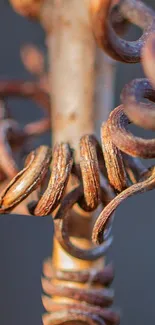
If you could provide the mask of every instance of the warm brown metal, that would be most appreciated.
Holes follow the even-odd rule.
[[[142,60],[143,48],[148,38],[154,33],[155,25],[155,12],[142,2],[133,0],[123,0],[111,9],[111,1],[106,1],[102,0],[93,13],[93,26],[94,32],[98,45],[106,51],[106,53],[116,60],[129,63],[135,63]],[[125,87],[122,95],[122,99],[127,116],[137,125],[147,128],[154,128],[154,110],[148,105],[139,104],[140,97],[146,97],[154,101],[152,94],[153,90],[148,80],[144,80],[142,81],[133,81],[130,86]],[[127,41],[119,37],[115,20],[117,21],[117,15],[120,21],[124,19],[140,27],[143,31],[143,33],[139,40],[132,42]]]
[[[153,158],[155,154],[155,139],[147,140],[135,137],[127,130],[127,125],[132,122],[139,125],[151,129],[155,129],[153,105],[140,103],[140,98],[145,97],[154,102],[155,93],[152,75],[147,65],[145,56],[150,46],[149,40],[155,29],[155,13],[140,1],[132,0],[111,1],[107,0],[61,0],[45,1],[40,14],[40,18],[48,33],[48,41],[50,68],[50,82],[52,109],[52,125],[55,148],[52,155],[51,149],[44,146],[31,153],[26,161],[25,167],[11,182],[1,194],[1,213],[5,213],[13,209],[34,191],[36,195],[35,202],[27,207],[32,214],[42,216],[52,213],[55,229],[53,258],[44,263],[44,276],[42,283],[44,291],[49,297],[43,295],[43,303],[48,313],[43,316],[44,325],[55,324],[79,324],[83,322],[91,325],[102,324],[115,325],[119,323],[119,314],[108,309],[113,301],[113,291],[108,288],[113,278],[113,272],[111,266],[103,268],[103,256],[112,242],[111,231],[112,215],[122,201],[132,195],[150,190],[155,188],[154,166],[147,169],[140,163],[139,158]],[[99,46],[115,60],[132,63],[143,61],[152,84],[146,79],[133,81],[123,89],[121,97],[122,104],[111,113],[107,122],[103,124],[101,132],[102,150],[96,139],[91,134],[94,128],[93,111],[93,102],[95,78],[94,67],[96,49],[94,39],[94,35]],[[142,37],[137,41],[131,43],[120,38],[121,30],[126,28],[127,21],[136,24],[144,30]],[[51,175],[46,189],[46,176],[50,165]],[[98,208],[96,223],[92,226],[93,219],[92,214]],[[3,140],[2,148],[6,148]],[[150,54],[152,60],[153,50]]]
[[[140,61],[143,47],[147,38],[154,32],[155,24],[154,11],[146,5],[141,1],[131,0],[124,0],[118,1],[118,5],[111,7],[112,1],[108,0],[100,0],[97,7],[92,11],[93,29],[96,40],[99,47],[103,48],[106,53],[115,60],[128,63],[135,63]],[[120,26],[126,24],[126,20],[140,27],[143,31],[142,36],[136,41],[130,42],[123,39],[118,35],[120,32]]]
[[[52,101],[52,139],[53,143],[65,141],[74,149],[75,163],[79,163],[82,171],[84,198],[81,202],[82,207],[89,211],[93,210],[98,206],[100,197],[99,175],[97,173],[97,156],[89,138],[82,138],[79,151],[79,140],[82,135],[91,133],[94,129],[94,116],[93,103],[95,79],[95,74],[94,67],[96,50],[93,35],[91,29],[91,22],[89,12],[89,1],[77,0],[67,1],[63,0],[61,1],[53,1],[50,10],[52,17],[51,31],[48,27],[48,43],[50,67],[51,77],[50,77],[53,94]],[[88,234],[91,232],[92,224],[91,218],[85,230],[85,221],[81,212],[72,210],[78,198],[75,192],[75,198],[66,198],[67,204],[69,203],[70,207],[66,206],[66,214],[65,211],[65,203],[62,205],[63,217],[60,217],[61,210],[59,210],[59,216],[56,215],[55,224],[54,253],[52,262],[56,270],[64,269],[73,272],[93,268],[103,267],[101,262],[94,264],[95,263],[87,260],[87,249],[90,253],[88,260],[92,259],[92,244]],[[80,301],[79,289],[76,283],[67,282],[64,288],[62,286],[62,281],[52,278],[52,284],[55,288],[56,292],[51,292],[53,302],[57,301],[57,292],[60,291],[59,303],[68,301],[68,286],[73,286],[71,296],[73,305],[75,303],[78,295]],[[87,321],[95,316],[87,315],[78,306],[75,311],[67,306],[66,321],[74,321],[75,324],[79,324],[79,321]],[[54,323],[54,315],[54,311],[52,308],[53,313],[43,318],[44,324]],[[73,245],[67,238],[67,232],[74,227],[74,235],[70,234],[73,239]],[[83,293],[83,301],[85,301],[86,285],[81,282],[80,289]],[[50,285],[47,285],[47,289],[43,286],[43,288],[46,294]],[[76,221],[78,217],[79,226],[76,229]],[[64,222],[66,215],[71,217]],[[94,261],[97,257],[94,251]],[[71,254],[69,259],[67,253]],[[90,291],[88,297],[92,296]],[[80,200],[82,196],[78,194]],[[63,290],[67,290],[66,295]],[[69,228],[65,229],[66,224]],[[64,312],[63,308],[60,314]],[[100,251],[99,257],[102,255]],[[61,262],[59,257],[61,255]],[[47,309],[46,303],[45,308]]]

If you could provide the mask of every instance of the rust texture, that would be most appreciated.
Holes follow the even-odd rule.
[[[68,76],[62,75],[62,80],[56,78],[58,69],[65,71],[57,58],[66,55],[66,67],[70,64],[72,56],[76,59],[80,47],[70,56],[69,49],[65,47],[65,43],[58,44],[59,37],[52,42],[54,51],[51,46],[52,34],[47,35],[50,52],[56,64],[50,72],[55,76],[54,83],[42,88],[40,84],[22,82],[12,83],[0,83],[1,111],[2,135],[0,139],[0,151],[4,159],[0,164],[0,176],[2,180],[12,178],[2,192],[0,196],[0,213],[12,212],[20,203],[25,202],[25,213],[40,216],[52,215],[55,228],[55,247],[52,260],[45,261],[43,269],[44,276],[42,282],[44,292],[43,303],[47,313],[43,317],[44,325],[55,324],[78,324],[82,322],[92,325],[117,325],[120,321],[119,312],[111,309],[114,297],[113,289],[109,288],[114,276],[113,265],[103,266],[103,258],[112,242],[112,221],[116,209],[124,200],[133,195],[155,189],[155,167],[145,168],[139,159],[155,158],[155,139],[148,140],[136,137],[128,130],[128,124],[133,123],[139,126],[154,130],[155,126],[154,108],[155,90],[154,64],[155,60],[154,48],[155,36],[155,12],[140,1],[132,0],[111,1],[107,0],[92,0],[87,2],[89,9],[90,17],[87,16],[87,23],[84,28],[91,27],[92,33],[89,40],[84,37],[82,45],[86,60],[83,64],[88,67],[93,64],[95,41],[102,50],[114,60],[132,64],[142,62],[147,79],[135,79],[123,88],[121,95],[121,105],[115,108],[101,127],[101,145],[92,133],[94,127],[92,118],[93,108],[92,104],[93,76],[93,69],[87,69],[88,74],[74,79],[71,71],[71,81],[73,78],[73,93],[70,93],[71,86],[67,81]],[[5,98],[13,95],[29,97],[41,104],[47,114],[47,118],[33,124],[25,126],[24,130],[8,117],[9,113],[5,104]],[[13,155],[17,140],[21,139],[21,145],[31,136],[45,131],[49,126],[49,100],[47,96],[51,88],[52,108],[52,128],[54,132],[54,150],[44,145],[31,152],[26,159],[24,167],[19,173]],[[60,1],[53,1],[56,5],[53,20],[52,28],[56,28],[56,34],[66,40],[66,33],[70,33],[69,28],[69,23],[76,24],[74,20],[63,21],[59,11]],[[142,35],[138,41],[130,42],[122,38],[122,28],[125,32],[130,23],[135,24],[142,29]],[[90,78],[88,85],[89,93],[85,98],[84,83]],[[6,171],[5,160],[10,158],[11,167]],[[83,97],[76,98],[78,88]],[[78,111],[70,103],[78,103]],[[151,103],[142,102],[143,98],[147,98]],[[56,12],[59,18],[59,26],[56,20]],[[87,41],[92,47],[89,53]],[[98,214],[94,222],[93,213]],[[35,199],[30,198],[34,191]],[[62,44],[66,52],[62,52]],[[70,120],[69,127],[65,124]],[[67,96],[63,95],[67,89]],[[56,92],[59,96],[55,97]],[[50,168],[50,177],[48,172]]]

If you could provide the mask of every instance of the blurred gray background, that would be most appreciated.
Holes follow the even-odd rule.
[[[126,325],[136,324],[139,325],[154,324],[155,320],[155,259],[154,255],[155,237],[155,215],[154,211],[155,191],[144,194],[138,195],[124,202],[117,210],[113,228],[114,238],[114,243],[108,255],[108,260],[112,260],[115,264],[116,276],[113,285],[116,292],[115,305],[120,306],[122,313],[122,319],[121,324]],[[51,217],[41,218],[19,216],[13,215],[11,216],[8,215],[0,217],[0,324],[7,325],[38,325],[42,324],[41,317],[43,310],[41,299],[41,277],[42,263],[45,257],[51,255],[53,227]],[[22,65],[19,54],[21,46],[27,43],[33,43],[45,49],[45,40],[44,33],[40,26],[25,19],[13,12],[6,0],[0,0],[0,79],[13,78],[21,79],[26,78],[30,79],[31,77]],[[115,107],[119,102],[119,98],[120,92],[124,84],[135,78],[143,77],[143,71],[139,64],[134,65],[118,64],[117,69]],[[13,109],[13,113],[20,123],[23,124],[34,119],[40,113],[37,108],[29,101],[9,100],[9,106]],[[154,136],[153,132],[149,132],[133,127],[134,133],[148,138]],[[131,28],[128,37],[133,40],[140,36],[140,31],[136,28]],[[36,141],[35,145],[43,143],[49,144],[49,138],[48,134]],[[145,2],[155,7],[154,0]]]

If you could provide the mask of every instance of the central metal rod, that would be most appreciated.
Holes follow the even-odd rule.
[[[86,0],[58,0],[48,1],[42,14],[43,20],[43,25],[46,26],[47,20],[51,21],[51,27],[48,21],[48,33],[47,40],[49,59],[49,68],[50,70],[49,79],[51,90],[51,108],[52,144],[63,142],[67,142],[75,151],[75,159],[78,164],[80,159],[79,152],[79,142],[81,137],[85,134],[91,134],[95,132],[95,116],[94,112],[95,102],[95,86],[96,80],[102,80],[98,74],[96,77],[96,47],[92,27],[92,23],[90,9],[90,1]],[[98,269],[103,269],[104,257],[96,261],[86,261],[80,260],[71,256],[62,248],[54,236],[53,247],[52,266],[54,269],[75,271],[93,268]],[[92,232],[92,218],[87,214],[83,215],[78,210],[71,218],[71,228],[75,230],[72,239],[73,243],[83,249],[88,249],[92,247],[91,238],[88,238],[88,234]],[[86,288],[88,284],[73,283],[69,281],[69,286],[80,287]],[[67,298],[52,297],[54,301],[68,301]],[[54,284],[64,285],[63,280],[52,280]],[[81,324],[81,322],[77,321],[73,324]],[[82,236],[78,235],[80,230]],[[103,96],[100,96],[100,101]]]
[[[51,36],[48,37],[49,59],[52,63],[50,66],[51,73],[50,77],[52,93],[52,142],[68,142],[78,153],[78,146],[80,137],[84,134],[89,133],[93,133],[94,129],[94,76],[95,44],[91,27],[91,22],[88,5],[88,1],[82,0],[63,0],[59,1],[53,1],[52,16],[52,31]]]

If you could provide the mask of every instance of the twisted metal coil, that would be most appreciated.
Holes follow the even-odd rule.
[[[90,9],[94,36],[98,45],[110,56],[117,61],[128,63],[142,63],[148,79],[136,79],[125,86],[121,94],[121,105],[114,109],[110,115],[108,120],[101,128],[101,146],[93,135],[85,135],[80,140],[80,164],[75,162],[73,149],[66,143],[57,144],[53,151],[48,146],[42,146],[29,154],[26,160],[24,169],[17,174],[3,191],[0,198],[0,213],[8,213],[33,192],[37,190],[38,199],[27,207],[30,213],[37,216],[52,214],[55,227],[55,235],[59,243],[67,253],[81,260],[96,260],[105,254],[112,242],[111,229],[111,222],[113,214],[122,201],[135,194],[144,192],[155,188],[155,167],[153,166],[147,169],[143,166],[139,158],[155,158],[155,139],[148,140],[136,137],[128,130],[128,124],[133,123],[139,126],[154,130],[155,124],[154,104],[140,102],[144,97],[153,102],[155,101],[155,79],[153,71],[154,64],[155,24],[155,12],[138,0],[104,1],[98,1],[92,0]],[[100,324],[115,325],[119,323],[120,319],[118,312],[112,311],[109,307],[113,301],[113,293],[109,287],[113,278],[113,272],[111,266],[107,266],[102,271],[88,270],[74,272],[62,270],[54,270],[48,260],[44,265],[44,277],[42,281],[44,291],[49,297],[43,295],[43,303],[48,313],[43,318],[44,325],[55,324],[61,324],[66,322],[81,321],[93,325]],[[71,242],[69,228],[69,221],[71,217],[71,211],[75,204],[85,211],[90,212],[95,211],[98,206],[102,206],[102,211],[96,219],[92,232],[92,242],[95,246],[88,250],[81,249]],[[122,30],[130,23],[137,24],[144,32],[138,41],[130,42],[121,38]],[[74,283],[88,284],[83,289],[68,285],[70,281]],[[57,286],[53,284],[53,279],[63,280],[67,285]],[[68,184],[73,178],[75,182],[74,188],[68,190]],[[62,297],[62,302],[55,302],[50,296]],[[3,140],[2,146],[5,152],[9,153]],[[68,302],[63,302],[63,297],[68,298]],[[32,95],[36,100],[36,93]],[[48,178],[49,168],[51,173]]]
[[[112,282],[114,275],[114,273],[112,265],[109,265],[104,268],[104,270],[98,271],[94,269],[81,271],[72,271],[54,270],[50,260],[46,260],[44,264],[44,277],[42,280],[43,289],[49,297],[44,295],[42,299],[43,300],[43,304],[48,313],[43,316],[43,324],[60,324],[61,319],[68,321],[80,320],[84,321],[88,324],[118,324],[120,319],[118,313],[108,307],[113,303],[113,291],[109,289],[109,286]],[[75,302],[69,302],[68,304],[65,302],[56,302],[50,297],[52,296],[69,297],[77,301]],[[74,283],[81,283],[86,285],[85,289],[70,287],[67,286],[67,281]],[[66,286],[56,286],[52,285],[52,279],[62,280],[66,282]],[[92,289],[91,286],[94,285],[104,286],[104,289]]]

